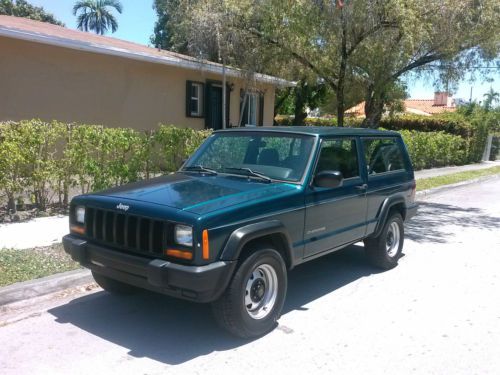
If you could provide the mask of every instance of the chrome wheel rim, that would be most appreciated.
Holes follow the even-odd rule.
[[[261,264],[254,268],[246,283],[244,301],[247,312],[252,319],[261,319],[266,317],[272,310],[276,301],[278,293],[278,278],[276,272],[273,267],[267,264]]]
[[[399,226],[397,222],[391,222],[388,229],[386,237],[386,250],[389,257],[394,257],[397,253],[399,249],[400,239],[400,230]]]

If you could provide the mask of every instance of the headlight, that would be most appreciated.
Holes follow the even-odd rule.
[[[76,222],[83,225],[85,221],[85,207],[81,206],[77,206],[75,210],[75,218]]]
[[[176,225],[174,231],[174,239],[177,244],[191,247],[193,243],[192,236],[192,227],[184,225]]]

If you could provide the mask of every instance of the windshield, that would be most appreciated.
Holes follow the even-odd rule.
[[[314,137],[305,135],[280,133],[248,132],[225,133],[215,133],[200,147],[182,169],[186,171],[201,171],[208,170],[223,173],[242,175],[253,178],[282,180],[296,182],[301,180],[306,168],[314,142]]]

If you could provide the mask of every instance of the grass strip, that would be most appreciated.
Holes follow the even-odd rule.
[[[478,178],[481,177],[493,175],[500,174],[500,166],[496,166],[494,167],[477,170],[467,171],[450,174],[441,176],[433,177],[417,180],[417,191],[425,190],[442,186],[456,183]]]
[[[62,244],[56,244],[51,246],[20,250],[14,249],[0,249],[0,287],[23,281],[30,280],[54,274],[81,268],[79,264],[73,261],[70,256],[65,253]]]

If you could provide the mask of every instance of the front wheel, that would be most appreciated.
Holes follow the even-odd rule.
[[[244,338],[248,338],[260,336],[268,332],[274,328],[279,317],[285,300],[287,285],[287,275],[286,266],[281,256],[274,248],[263,248],[255,251],[241,263],[228,287],[220,299],[212,303],[212,307],[217,323],[234,335]]]
[[[366,254],[370,262],[375,266],[384,269],[390,269],[396,266],[401,255],[404,241],[404,230],[403,219],[399,213],[392,213],[388,218],[380,235],[374,238],[368,238],[364,240]]]

